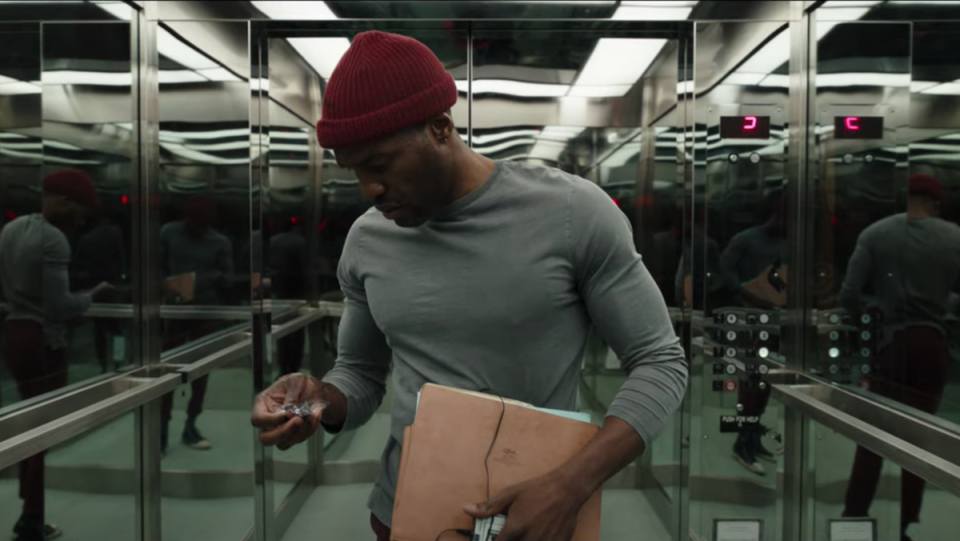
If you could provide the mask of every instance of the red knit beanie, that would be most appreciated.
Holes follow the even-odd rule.
[[[923,173],[914,173],[909,176],[908,184],[908,192],[912,194],[925,195],[933,198],[937,200],[942,200],[944,196],[943,188],[941,184],[936,178],[929,174]]]
[[[43,192],[51,193],[63,196],[87,208],[94,208],[99,206],[99,197],[94,183],[85,172],[74,169],[53,172],[45,176],[42,183]]]
[[[395,133],[450,109],[457,102],[457,90],[453,79],[436,56],[423,44],[410,37],[376,31],[367,31],[357,35],[330,77],[322,101],[322,117],[315,126],[320,147],[335,149],[373,140]]]

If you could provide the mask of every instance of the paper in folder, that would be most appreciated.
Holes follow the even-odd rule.
[[[472,529],[473,519],[462,510],[465,504],[483,502],[487,497],[487,466],[489,470],[489,493],[494,498],[502,489],[558,469],[584,447],[600,429],[583,415],[537,409],[527,404],[486,394],[429,384],[423,386],[413,424],[405,428],[391,527],[391,541],[433,541],[442,531],[454,528]],[[600,527],[600,492],[596,491],[581,509],[573,541],[598,541]]]

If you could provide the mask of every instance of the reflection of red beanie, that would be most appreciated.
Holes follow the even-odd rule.
[[[936,178],[929,174],[923,173],[914,173],[909,176],[909,185],[908,190],[910,194],[925,195],[933,198],[937,200],[942,200],[944,196],[943,188],[941,184]]]
[[[415,125],[451,108],[457,102],[457,90],[453,79],[436,56],[424,45],[413,38],[376,31],[368,31],[357,35],[331,75],[322,99],[322,117],[316,127],[318,142],[321,147],[335,149],[377,139]]]
[[[73,169],[53,172],[44,177],[42,185],[43,191],[63,196],[87,208],[94,208],[99,206],[99,198],[96,187],[88,175],[82,171]]]

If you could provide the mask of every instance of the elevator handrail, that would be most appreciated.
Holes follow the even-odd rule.
[[[211,341],[187,348],[168,357],[160,365],[150,365],[104,380],[100,384],[115,382],[135,384],[132,388],[8,438],[0,439],[0,471],[33,455],[91,430],[102,424],[171,392],[182,383],[192,381],[246,354],[253,344],[248,331],[238,330]],[[301,315],[277,327],[284,336],[323,318],[339,318],[343,311],[343,303],[322,301],[315,307],[301,309]],[[90,388],[85,386],[74,388],[67,393],[10,413],[2,419],[10,421],[34,408],[55,407],[69,395]],[[143,377],[158,369],[168,371],[157,377]]]
[[[123,414],[173,391],[181,382],[181,375],[174,373],[150,379],[150,381],[106,399],[93,404],[0,442],[0,471],[27,458],[86,432]]]
[[[774,396],[786,406],[794,408],[813,420],[834,430],[858,444],[910,471],[931,483],[960,498],[960,466],[857,418],[818,399],[805,392],[820,384],[793,385],[776,384],[772,386]]]

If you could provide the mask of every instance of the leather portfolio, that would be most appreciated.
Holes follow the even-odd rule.
[[[434,541],[441,532],[452,529],[473,529],[473,519],[462,510],[465,504],[482,502],[508,487],[559,468],[583,448],[599,430],[598,426],[538,409],[524,403],[487,394],[428,384],[422,388],[413,424],[405,428],[391,526],[391,541]],[[600,491],[596,491],[579,512],[573,541],[598,541],[600,529]],[[457,534],[448,531],[441,539],[455,539]]]

